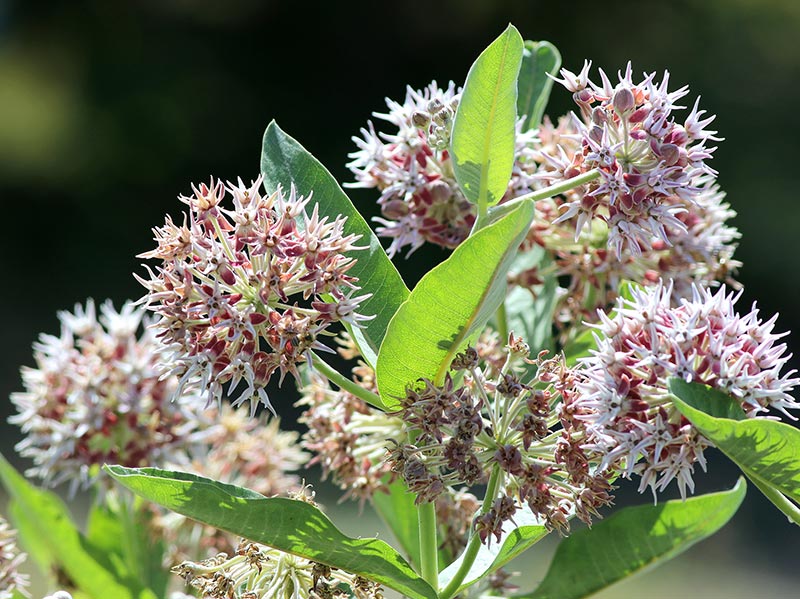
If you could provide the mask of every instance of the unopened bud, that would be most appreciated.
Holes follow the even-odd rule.
[[[619,115],[624,115],[632,111],[635,105],[635,99],[633,94],[628,88],[622,88],[617,90],[613,99],[613,104],[614,108]]]
[[[429,114],[423,111],[416,111],[412,114],[411,118],[413,125],[418,128],[423,129],[429,126],[431,119]]]

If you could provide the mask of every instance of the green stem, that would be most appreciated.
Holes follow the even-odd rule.
[[[469,572],[476,558],[480,548],[480,538],[473,530],[463,555],[463,559],[459,568],[444,590],[439,595],[439,599],[449,599],[455,595]],[[490,509],[496,495],[502,479],[502,473],[499,466],[495,465],[491,473],[488,483],[481,510],[481,514],[485,514]]]
[[[587,172],[559,183],[518,197],[493,207],[489,211],[489,218],[483,221],[482,226],[494,221],[515,209],[520,204],[525,201],[535,201],[549,198],[558,195],[595,180],[601,176],[599,169],[594,169]]]
[[[428,502],[420,505],[418,509],[418,522],[419,528],[420,550],[421,574],[423,579],[427,581],[433,589],[438,589],[438,553],[437,522],[434,502]]]
[[[800,508],[779,491],[768,484],[763,484],[756,478],[748,475],[748,479],[788,518],[794,524],[800,525]]]
[[[312,367],[320,373],[324,375],[328,380],[341,389],[363,400],[370,405],[384,411],[385,407],[381,401],[380,396],[364,388],[346,377],[325,362],[317,354],[312,354]]]
[[[497,331],[500,337],[501,342],[507,343],[509,334],[507,313],[504,300],[498,308],[496,314],[496,319]]]

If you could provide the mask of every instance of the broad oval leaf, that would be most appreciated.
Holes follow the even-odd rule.
[[[499,542],[493,542],[489,545],[481,545],[478,554],[463,581],[453,593],[454,595],[502,567],[536,543],[547,535],[549,531],[526,505],[514,514],[514,522],[508,521],[503,525],[503,533]],[[453,578],[462,564],[464,554],[440,573],[440,587],[445,588]]]
[[[450,149],[456,178],[466,197],[479,206],[479,212],[483,213],[486,207],[498,203],[505,193],[510,179],[515,158],[515,135],[517,92],[517,79],[522,58],[523,41],[518,31],[510,24],[507,29],[479,56],[469,71],[457,110],[452,132]]]
[[[438,265],[424,276],[392,319],[380,351],[376,370],[378,387],[383,403],[390,409],[396,408],[408,385],[416,382],[421,377],[441,382],[453,358],[471,336],[479,332],[503,301],[507,288],[506,275],[519,245],[529,228],[534,209],[532,202],[523,202],[519,207],[498,221],[482,229],[458,246],[448,259]]]
[[[688,383],[674,378],[669,381],[670,391],[674,396],[673,401],[678,410],[706,437],[721,451],[734,462],[775,505],[796,523],[800,525],[800,511],[787,498],[800,503],[800,430],[785,423],[761,418],[753,419],[734,419],[709,415],[706,410],[713,411],[718,415],[735,415],[741,410],[733,399],[724,394],[697,383]]]
[[[152,468],[132,469],[119,466],[106,466],[106,470],[120,483],[142,497],[183,515],[256,542],[358,575],[382,584],[414,599],[436,599],[436,593],[393,548],[384,542],[373,538],[352,538],[345,535],[317,508],[306,502],[282,498],[268,498],[249,490],[187,473],[167,471]]]
[[[729,521],[743,501],[746,491],[746,484],[741,477],[732,490],[693,497],[686,500],[673,500],[657,505],[648,505],[625,508],[587,529],[577,530],[560,543],[543,581],[533,593],[516,596],[520,599],[578,599],[589,596],[623,579],[675,557],[699,541],[713,534]]]
[[[273,121],[269,125],[264,133],[261,158],[261,168],[265,189],[271,193],[280,187],[287,191],[293,184],[301,195],[307,197],[313,193],[313,200],[318,204],[320,216],[327,216],[332,220],[340,215],[346,215],[345,234],[355,234],[361,237],[358,245],[367,248],[351,252],[357,261],[348,274],[357,277],[361,294],[372,294],[360,307],[360,313],[375,318],[365,322],[363,328],[350,327],[350,331],[366,362],[374,368],[378,351],[391,317],[408,296],[409,292],[396,268],[389,259],[374,233],[328,170],[296,140],[287,134]]]
[[[12,501],[10,513],[22,545],[29,550],[40,567],[50,575],[61,570],[83,594],[93,599],[104,599],[108,597],[123,599],[156,599],[156,595],[128,573],[119,570],[109,560],[101,548],[82,535],[71,520],[69,511],[62,500],[54,493],[34,487],[7,462],[4,457],[0,456],[0,478]]]
[[[537,42],[526,40],[524,44],[522,63],[519,76],[518,86],[517,110],[520,117],[524,116],[526,120],[524,125],[526,129],[536,129],[540,124],[552,89],[553,81],[547,74],[556,75],[561,65],[561,57],[556,47],[546,41]]]

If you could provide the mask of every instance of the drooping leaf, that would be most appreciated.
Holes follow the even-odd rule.
[[[724,394],[697,383],[687,383],[673,377],[669,384],[675,406],[698,430],[739,467],[742,471],[788,518],[800,525],[800,510],[790,502],[800,503],[800,430],[781,422],[761,418],[753,419],[741,419],[741,411],[736,401]],[[718,417],[712,416],[706,410],[715,413]]]
[[[554,81],[547,74],[556,75],[561,65],[561,57],[556,47],[546,41],[537,42],[526,40],[524,44],[522,63],[519,74],[517,108],[518,114],[526,117],[525,124],[525,129],[535,129],[540,125]]]
[[[510,269],[511,275],[535,267],[543,274],[543,283],[531,290],[516,286],[510,289],[505,302],[509,330],[522,337],[528,344],[533,356],[544,349],[552,351],[555,349],[552,331],[558,286],[555,272],[550,272],[548,268],[552,261],[551,257],[539,245],[529,251],[519,255]]]
[[[19,534],[21,545],[28,549],[41,568],[50,575],[60,572],[71,580],[77,588],[93,599],[104,599],[108,597],[123,599],[156,599],[156,595],[130,576],[121,576],[111,566],[100,548],[95,546],[77,530],[63,501],[54,493],[36,488],[26,480],[0,455],[0,479],[13,501],[11,515]]]
[[[459,592],[464,589],[499,569],[547,535],[549,531],[531,511],[527,506],[514,513],[514,523],[509,521],[503,525],[503,533],[499,542],[493,542],[489,545],[481,545],[478,554],[463,581],[455,592]],[[440,584],[442,588],[446,587],[460,568],[464,558],[463,553],[459,558],[440,573]]]
[[[575,531],[560,543],[543,581],[533,593],[518,595],[518,599],[578,599],[587,597],[619,581],[671,559],[717,531],[732,517],[742,503],[746,490],[746,483],[740,478],[732,490],[689,498],[685,501],[673,500],[657,505],[648,505],[625,508],[605,519],[594,524],[592,528]]]
[[[466,197],[479,206],[479,212],[484,212],[486,207],[498,203],[505,193],[510,179],[515,158],[515,134],[517,91],[517,82],[523,51],[523,41],[518,31],[510,24],[507,29],[480,55],[470,69],[457,110],[451,137],[451,153],[456,178]]]
[[[373,538],[351,538],[341,533],[321,511],[307,502],[282,498],[266,498],[252,491],[194,475],[150,468],[132,469],[116,466],[107,466],[106,470],[120,483],[142,497],[191,518],[256,542],[370,579],[414,599],[435,599],[436,593],[393,548],[384,542]]]
[[[390,319],[409,293],[397,270],[387,256],[374,233],[328,170],[298,142],[287,134],[273,120],[264,133],[261,160],[261,168],[265,189],[272,193],[280,187],[286,191],[294,184],[299,194],[307,197],[313,193],[312,203],[318,203],[320,216],[326,216],[331,220],[341,215],[347,216],[344,233],[362,236],[357,244],[367,249],[353,251],[352,255],[358,261],[347,273],[358,278],[359,294],[372,294],[370,298],[361,303],[359,312],[367,316],[375,316],[372,320],[364,322],[364,329],[351,327],[350,331],[367,363],[374,367],[378,351]]]
[[[396,408],[408,385],[423,377],[440,383],[456,353],[463,348],[468,339],[480,331],[502,302],[507,290],[506,275],[520,243],[529,228],[533,215],[533,204],[525,201],[514,211],[468,238],[445,260],[424,276],[391,321],[379,354],[376,372],[378,387],[383,403],[390,409]]]

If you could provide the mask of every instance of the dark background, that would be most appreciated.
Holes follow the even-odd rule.
[[[165,212],[181,213],[176,196],[209,176],[250,179],[258,174],[261,135],[272,118],[316,155],[343,182],[351,179],[344,165],[354,136],[373,110],[383,110],[385,95],[401,100],[407,83],[419,89],[433,79],[462,83],[474,57],[512,21],[527,39],[547,39],[559,47],[566,67],[577,71],[585,56],[612,73],[633,59],[636,72],[670,69],[673,89],[688,83],[708,111],[718,115],[716,127],[725,138],[712,162],[738,216],[735,222],[743,234],[737,257],[745,263],[739,277],[747,288],[739,308],[745,311],[756,297],[765,316],[780,311],[779,330],[800,330],[798,251],[797,146],[800,85],[800,3],[793,0],[726,0],[611,2],[480,1],[333,3],[161,0],[130,2],[0,0],[0,189],[2,258],[0,397],[20,388],[18,366],[32,363],[30,346],[40,332],[58,332],[56,312],[88,298],[122,300],[143,294],[130,273],[141,268],[135,254],[153,247],[151,227],[162,224]],[[734,522],[736,543],[731,549],[754,569],[794,578],[800,535],[752,489]],[[410,285],[445,253],[430,247],[399,266]],[[716,458],[707,477],[700,476],[702,491],[731,487],[736,472]],[[572,108],[568,92],[556,88],[548,113],[556,116]],[[369,214],[375,214],[373,192],[356,190],[350,196]],[[4,452],[18,439],[18,431],[4,424]],[[621,503],[649,501],[623,492]],[[276,407],[292,403],[289,395],[272,400]],[[796,354],[800,343],[797,335],[787,341]]]

